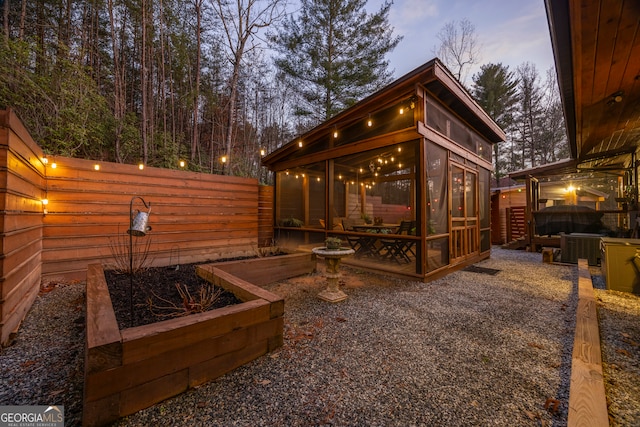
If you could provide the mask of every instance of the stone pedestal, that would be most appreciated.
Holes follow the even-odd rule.
[[[326,268],[327,288],[318,294],[319,298],[325,301],[334,303],[345,300],[347,296],[343,291],[339,289],[339,277],[341,276],[339,272],[339,266],[342,258],[351,255],[355,252],[353,249],[346,248],[332,249],[328,249],[325,247],[313,248],[311,251],[317,255],[325,258]]]

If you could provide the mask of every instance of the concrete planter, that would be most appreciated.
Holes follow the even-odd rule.
[[[283,345],[283,331],[284,300],[237,275],[236,270],[247,272],[244,276],[250,279],[254,272],[260,272],[261,284],[267,283],[264,268],[272,269],[271,282],[313,271],[316,259],[310,254],[293,254],[284,256],[211,264],[198,267],[198,275],[233,292],[243,303],[184,317],[162,321],[153,324],[119,330],[109,294],[102,266],[96,263],[89,266],[87,276],[87,309],[83,425],[104,425],[220,376]]]

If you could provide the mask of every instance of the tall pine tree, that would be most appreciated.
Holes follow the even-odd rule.
[[[518,81],[513,72],[509,71],[508,67],[500,64],[486,64],[481,67],[481,71],[473,76],[473,83],[472,92],[475,99],[500,127],[508,134],[513,125],[515,111],[517,107],[518,99]],[[500,179],[506,171],[506,162],[500,152],[499,144],[494,144],[494,173],[496,180]]]
[[[309,119],[307,124],[312,125],[327,119],[388,83],[393,75],[384,56],[396,47],[402,37],[393,35],[393,29],[387,21],[391,3],[385,2],[377,13],[369,14],[363,9],[367,0],[302,0],[299,14],[286,20],[279,34],[272,38],[280,55],[276,60],[276,65],[300,97],[296,113]]]

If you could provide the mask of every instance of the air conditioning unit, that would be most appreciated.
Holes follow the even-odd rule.
[[[640,264],[636,255],[640,252],[640,239],[605,238],[601,238],[602,266],[602,272],[605,278],[607,289],[625,292],[631,292],[640,294]]]
[[[571,234],[561,234],[561,261],[565,263],[572,263],[577,264],[578,259],[587,259],[589,265],[595,266],[600,264],[601,256],[600,245],[600,241],[603,236],[599,234],[581,233],[573,233]]]

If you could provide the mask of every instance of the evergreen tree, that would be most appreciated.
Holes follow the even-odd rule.
[[[508,134],[513,125],[514,117],[514,113],[516,109],[518,100],[518,81],[513,72],[509,71],[508,66],[500,64],[486,64],[481,67],[481,71],[473,76],[473,82],[472,93],[476,100],[501,128]],[[506,161],[503,157],[498,144],[494,144],[494,174],[497,181],[506,173]]]
[[[396,47],[402,37],[393,36],[393,29],[387,21],[391,3],[385,2],[377,13],[369,14],[363,9],[367,0],[302,0],[299,15],[286,20],[280,33],[272,38],[281,56],[275,60],[279,71],[292,81],[293,86],[300,96],[296,113],[309,118],[312,125],[327,119],[391,81],[392,72],[388,70],[388,61],[383,58]]]
[[[517,150],[513,150],[512,157],[514,169],[521,169],[538,166],[543,163],[540,159],[540,152],[544,150],[542,142],[543,138],[543,130],[545,126],[542,103],[543,93],[539,84],[539,75],[535,66],[531,62],[526,62],[517,67],[517,71],[519,78],[519,106],[515,120],[515,141],[517,145]]]

